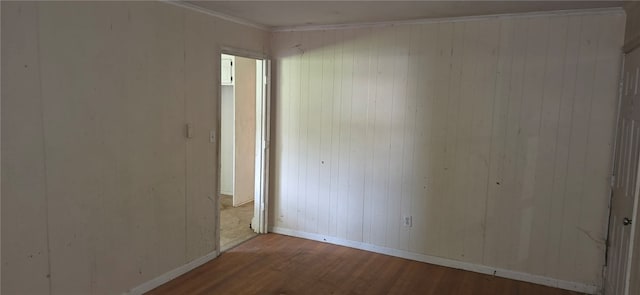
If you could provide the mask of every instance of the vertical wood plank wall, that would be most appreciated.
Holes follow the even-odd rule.
[[[204,14],[160,2],[54,2],[2,2],[2,267],[2,294],[119,294],[216,250],[216,215],[214,197],[217,193],[217,145],[209,142],[209,132],[217,128],[220,46],[233,46],[266,53],[269,45],[268,32],[232,23]],[[193,138],[186,139],[185,126],[188,121],[193,127]]]
[[[39,89],[40,73],[38,69],[38,23],[33,21],[37,16],[36,3],[26,3],[19,6],[9,6],[2,3],[1,27],[2,57],[1,105],[2,135],[1,145],[2,161],[2,226],[1,230],[2,250],[2,293],[7,294],[11,291],[20,290],[26,294],[48,293],[49,285],[48,275],[47,230],[47,209],[43,144],[44,140],[43,133],[42,102]],[[20,128],[14,132],[8,127],[8,122],[19,123]],[[18,27],[22,30],[8,30]],[[9,70],[13,75],[7,75]]]
[[[274,117],[276,139],[273,154],[271,225],[278,228],[342,239],[601,287],[608,211],[610,163],[617,107],[617,89],[625,16],[620,11],[576,14],[498,17],[472,20],[328,30],[275,32],[272,36],[275,74]],[[404,216],[412,216],[413,227],[402,226]]]

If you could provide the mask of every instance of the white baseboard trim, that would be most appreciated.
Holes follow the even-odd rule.
[[[447,267],[464,270],[516,280],[579,292],[591,294],[599,294],[600,290],[597,286],[589,285],[581,283],[567,281],[531,274],[503,269],[482,265],[464,262],[438,257],[383,247],[361,242],[347,240],[334,237],[277,227],[270,227],[269,232],[334,244],[398,257],[414,260]]]
[[[218,256],[218,250],[210,253],[196,259],[188,263],[163,274],[157,277],[139,285],[135,287],[124,293],[124,294],[129,295],[140,295],[145,293],[155,288],[176,278],[181,275],[186,273],[212,260]]]
[[[233,207],[238,207],[249,203],[254,201],[254,199],[250,199],[243,202],[241,202],[237,205]]]

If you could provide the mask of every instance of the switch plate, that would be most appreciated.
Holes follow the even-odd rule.
[[[192,138],[193,136],[193,129],[191,125],[187,123],[186,126],[186,137],[188,138]]]

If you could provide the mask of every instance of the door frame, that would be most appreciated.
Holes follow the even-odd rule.
[[[635,244],[637,229],[638,206],[640,195],[640,173],[638,173],[636,181],[636,186],[635,190],[634,195],[633,207],[631,216],[632,220],[630,231],[629,242],[629,249],[627,255],[627,263],[625,273],[625,281],[624,294],[627,295],[629,294],[631,283],[631,275],[632,269]],[[640,170],[640,158],[639,156],[638,165],[638,170]]]
[[[636,180],[636,188],[635,186],[633,205],[631,216],[632,220],[629,238],[629,247],[627,255],[627,263],[625,272],[624,289],[624,294],[628,295],[630,291],[632,266],[633,266],[634,246],[637,232],[638,214],[638,208],[640,200],[640,173],[637,173]],[[624,52],[622,62],[620,96],[621,104],[622,106],[623,85],[624,73],[625,69],[624,68],[627,55],[635,51],[640,51],[639,47],[634,47]],[[640,158],[639,156],[637,169],[640,170]],[[636,72],[636,80],[638,75]],[[640,254],[639,252],[634,254]]]
[[[259,134],[261,138],[260,142],[256,141],[256,146],[260,145],[262,152],[256,155],[255,166],[258,167],[258,161],[262,168],[260,172],[256,171],[254,205],[254,218],[259,224],[252,226],[257,233],[267,233],[268,225],[269,175],[269,155],[270,131],[271,111],[270,107],[271,103],[271,60],[268,55],[257,51],[222,45],[218,49],[216,56],[216,71],[218,90],[216,104],[217,109],[215,116],[217,127],[215,131],[217,140],[217,148],[216,157],[217,165],[216,169],[217,173],[216,188],[215,209],[216,218],[215,243],[218,254],[221,252],[220,243],[220,234],[221,228],[220,215],[220,206],[221,186],[219,180],[221,169],[221,126],[222,112],[221,108],[222,96],[221,77],[221,55],[225,54],[264,61],[264,71],[265,86],[263,90],[262,101],[262,122]]]
[[[610,259],[610,252],[612,247],[611,242],[611,228],[612,224],[614,188],[617,168],[618,163],[616,161],[618,150],[618,140],[621,135],[619,131],[621,126],[623,101],[625,83],[625,65],[628,55],[634,50],[640,50],[635,48],[621,53],[621,64],[619,76],[618,91],[618,107],[616,119],[613,146],[613,152],[611,158],[611,169],[609,209],[607,228],[607,238],[605,254],[605,271],[603,271],[603,292],[607,292],[610,281],[607,276],[611,262]],[[623,294],[628,295],[629,289],[634,245],[637,222],[636,218],[640,199],[640,172],[636,177],[636,186],[633,193],[632,221],[630,231],[628,252],[626,254],[627,263],[625,273]],[[640,170],[640,158],[639,156],[637,169]]]

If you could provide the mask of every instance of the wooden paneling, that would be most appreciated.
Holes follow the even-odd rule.
[[[179,8],[166,5],[149,6],[141,3],[126,5],[80,3],[76,4],[42,3],[40,7],[40,47],[45,129],[45,142],[49,207],[49,241],[51,254],[52,294],[105,292],[113,293],[159,275],[184,263],[186,250],[185,169],[185,125],[183,16]],[[162,24],[156,24],[155,18],[163,19]],[[77,52],[68,49],[72,43]]]
[[[146,294],[418,294],[429,295],[442,294],[509,295],[513,294],[532,295],[542,294],[551,295],[577,295],[578,293],[476,273],[439,266],[330,244],[273,234],[259,236],[239,246],[224,253],[218,258]]]
[[[47,293],[50,286],[52,294],[118,294],[216,250],[217,215],[214,197],[217,193],[217,144],[209,141],[210,131],[217,130],[220,45],[267,53],[268,33],[167,4],[156,2],[68,2],[19,4],[2,2],[2,101],[3,154],[2,171],[3,265],[12,269],[2,273],[2,291],[11,294]],[[186,122],[193,126],[193,138],[187,139],[185,135]]]
[[[184,10],[184,82],[185,114],[187,122],[192,126],[194,136],[186,141],[186,198],[185,202],[186,210],[186,261],[191,261],[207,254],[217,247],[216,228],[217,218],[215,202],[220,178],[218,174],[217,144],[212,144],[209,138],[210,132],[215,132],[219,123],[216,118],[219,108],[218,99],[219,87],[217,81],[220,74],[218,44],[220,37],[216,36],[215,26],[219,24],[215,19],[203,14]]]
[[[624,15],[618,12],[561,15],[493,18],[475,20],[318,31],[274,32],[271,44],[276,62],[275,130],[278,141],[274,151],[274,213],[272,226],[484,265],[600,287],[605,245],[610,159],[617,104],[617,82]],[[413,227],[402,226],[404,216],[413,216]]]
[[[12,3],[2,3],[2,59],[2,92],[2,115],[2,230],[2,286],[0,292],[4,294],[49,294],[49,287],[47,216],[46,179],[42,112],[42,103],[40,89],[37,25],[38,12],[36,3]],[[18,26],[22,30],[12,30]]]

